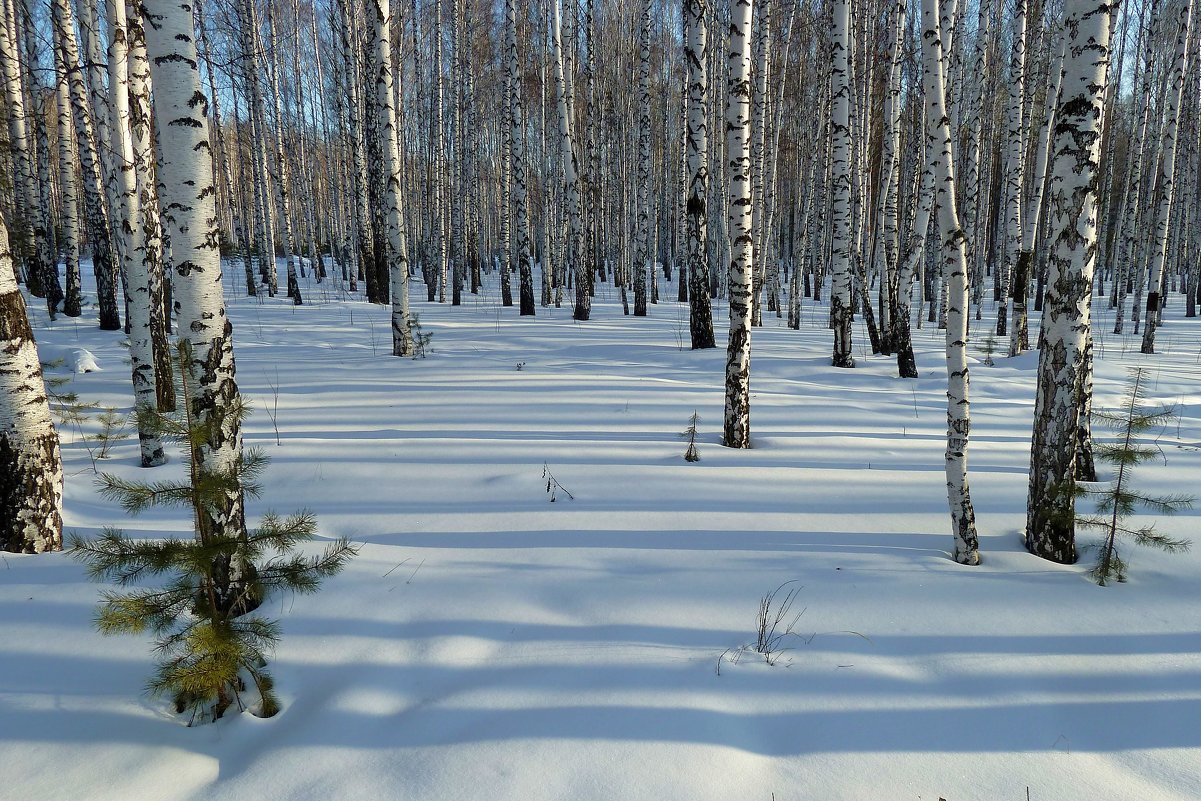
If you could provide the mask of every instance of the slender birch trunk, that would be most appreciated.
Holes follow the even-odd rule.
[[[60,49],[55,48],[57,67],[57,87],[56,91],[61,209],[61,223],[63,231],[65,249],[64,260],[66,289],[63,306],[63,314],[71,318],[79,317],[82,312],[78,200],[75,176],[77,161],[69,92],[65,67],[62,62]]]
[[[726,152],[728,160],[728,196],[727,213],[731,253],[728,271],[729,335],[727,348],[724,423],[724,443],[727,447],[750,448],[750,379],[752,279],[754,258],[751,183],[751,38],[753,9],[752,0],[731,0],[729,33],[726,124]]]
[[[1097,245],[1096,198],[1107,65],[1110,54],[1111,5],[1100,0],[1065,0],[1064,25],[1067,36],[1060,101],[1056,115],[1054,156],[1049,198],[1053,217],[1048,281],[1044,303],[1044,344],[1040,350],[1032,444],[1025,544],[1031,553],[1056,562],[1075,563],[1075,474],[1082,387],[1089,335],[1092,280]]]
[[[954,546],[952,556],[959,564],[974,565],[980,562],[974,512],[969,491],[967,453],[970,432],[969,377],[966,350],[968,303],[966,236],[959,223],[955,194],[954,145],[949,126],[944,87],[944,60],[940,32],[944,35],[952,20],[948,15],[938,19],[938,0],[923,0],[923,78],[925,98],[928,153],[934,160],[934,177],[937,194],[940,255],[947,294],[946,352],[948,379],[946,474]]]
[[[833,178],[832,214],[833,238],[831,257],[832,285],[830,299],[830,321],[834,334],[832,363],[834,367],[850,368],[855,366],[852,350],[851,247],[851,140],[850,133],[851,89],[849,55],[850,33],[850,0],[833,0],[831,48],[832,145],[831,166]]]
[[[648,270],[654,270],[650,254],[651,250],[650,187],[651,175],[650,54],[651,0],[643,0],[639,35],[638,96],[637,173],[635,191],[636,196],[635,251],[633,272],[634,316],[647,316],[647,288]]]
[[[709,293],[707,239],[708,157],[708,49],[707,32],[709,0],[684,0],[685,30],[685,59],[688,70],[686,152],[688,179],[686,210],[687,230],[687,253],[691,344],[693,349],[715,348],[715,342]]]
[[[133,224],[140,227],[141,235],[134,238],[140,249],[134,254],[142,265],[134,271],[146,275],[150,305],[150,328],[153,350],[155,385],[158,410],[166,412],[176,410],[175,374],[172,365],[171,345],[168,340],[170,309],[166,301],[168,279],[165,273],[164,245],[155,162],[153,122],[151,107],[151,82],[140,3],[135,0],[126,3],[126,16],[130,127],[137,195],[138,219]]]
[[[514,0],[505,0],[505,44],[509,107],[507,120],[509,133],[513,143],[513,200],[515,211],[515,225],[517,240],[516,254],[519,274],[519,312],[521,316],[535,316],[535,308],[532,271],[532,248],[530,230],[526,173],[527,163],[522,108],[522,89],[517,42],[517,25]]]
[[[1006,261],[1003,267],[1002,286],[1002,304],[998,309],[997,336],[1005,336],[1007,323],[1005,289],[1008,288],[1009,312],[1009,356],[1014,356],[1029,348],[1026,320],[1026,299],[1030,265],[1020,259],[1022,248],[1022,208],[1026,145],[1024,119],[1025,53],[1026,27],[1026,0],[1015,0],[1014,24],[1012,34],[1012,49],[1009,72],[1009,101],[1006,130],[1007,143],[1006,156]]]
[[[398,142],[399,133],[395,106],[391,52],[392,22],[389,0],[372,0],[374,15],[374,64],[376,97],[384,124],[380,134],[383,138],[383,147],[386,163],[387,186],[386,193],[387,257],[390,275],[391,322],[394,356],[410,355],[413,346],[409,315],[408,263],[401,203],[400,158]]]

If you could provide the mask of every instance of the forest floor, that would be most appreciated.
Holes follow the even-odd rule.
[[[1201,548],[1180,556],[1130,549],[1130,582],[1100,589],[1087,577],[1095,552],[1066,567],[1028,556],[1022,546],[1036,355],[972,362],[971,484],[984,563],[972,568],[953,563],[943,468],[946,381],[941,335],[932,324],[915,333],[920,379],[898,380],[893,359],[869,356],[856,329],[857,369],[833,370],[824,308],[806,301],[799,333],[769,313],[752,338],[752,450],[727,451],[721,441],[726,306],[716,305],[719,349],[690,351],[686,307],[664,300],[644,319],[625,318],[611,288],[601,288],[588,324],[572,321],[570,299],[529,319],[499,307],[495,289],[455,307],[424,302],[424,286],[413,283],[413,307],[433,339],[428,359],[391,358],[387,310],[309,283],[305,307],[230,295],[240,387],[256,408],[244,435],[274,459],[250,514],[311,508],[325,538],[348,536],[362,550],[318,595],[272,598],[264,610],[280,619],[284,636],[271,664],[284,707],[272,720],[240,715],[194,729],[142,690],[153,661],[148,641],[98,635],[91,624],[100,589],[68,555],[4,556],[0,564],[0,795],[25,801],[190,799],[586,801],[744,800],[1065,801],[1113,798],[1195,801],[1201,793]],[[1156,356],[1140,357],[1137,336],[1114,337],[1109,309],[1098,309],[1096,406],[1118,403],[1130,365],[1147,366],[1151,399],[1179,404],[1180,420],[1156,435],[1167,463],[1138,468],[1135,485],[1161,493],[1196,491],[1201,475],[1201,333],[1173,294]],[[187,535],[189,519],[164,511],[129,520],[92,485],[95,469],[143,479],[133,436],[96,462],[95,421],[63,430],[67,530],[90,537],[109,524],[149,536]],[[86,401],[128,410],[132,402],[121,334],[96,331],[89,320],[48,322],[39,306],[31,310],[44,358],[86,347],[101,370],[74,376],[67,388]],[[760,598],[781,586],[798,591],[772,666],[753,650]],[[1159,521],[1163,532],[1197,539],[1197,511]],[[680,433],[698,412],[700,462],[686,463]],[[160,475],[182,474],[178,457]]]

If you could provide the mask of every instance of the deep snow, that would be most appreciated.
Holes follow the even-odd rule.
[[[243,715],[194,729],[140,691],[152,665],[149,644],[134,637],[101,638],[90,624],[99,589],[67,555],[5,556],[0,564],[0,796],[24,799],[490,799],[648,799],[1025,799],[1195,799],[1201,796],[1201,593],[1199,557],[1130,550],[1131,582],[1102,589],[1089,583],[1087,566],[1054,566],[1021,548],[1035,356],[973,364],[971,479],[984,563],[971,569],[951,563],[943,468],[945,389],[940,330],[915,331],[921,379],[897,380],[892,359],[866,355],[857,329],[858,368],[831,369],[823,309],[806,301],[800,333],[768,314],[753,335],[752,451],[720,447],[724,350],[689,351],[686,308],[663,301],[644,319],[624,318],[611,289],[601,288],[590,323],[572,322],[570,303],[523,320],[491,291],[458,307],[425,303],[423,286],[414,284],[414,309],[434,338],[427,360],[391,358],[387,311],[309,282],[305,307],[229,295],[241,387],[258,409],[245,434],[274,458],[253,513],[311,507],[326,538],[344,535],[363,545],[361,555],[317,596],[273,598],[285,635],[272,664],[285,709],[270,721]],[[1173,294],[1155,357],[1140,357],[1137,336],[1113,337],[1108,309],[1099,300],[1097,406],[1118,401],[1128,365],[1149,366],[1152,398],[1180,403],[1181,419],[1160,437],[1168,463],[1140,468],[1135,483],[1164,492],[1190,492],[1201,478],[1201,336]],[[95,330],[91,318],[49,322],[35,304],[35,329],[48,354],[88,348],[101,369],[72,378],[81,400],[128,408],[133,400],[119,335]],[[160,511],[129,521],[92,487],[93,463],[78,431],[64,430],[67,529],[89,536],[110,523],[152,536],[185,532],[188,520]],[[759,598],[787,580],[799,585],[797,635],[776,667],[738,649],[754,639]],[[131,437],[97,467],[144,478]],[[680,432],[695,409],[701,417],[700,463],[685,463]],[[1196,512],[1159,522],[1166,533],[1196,537]],[[574,496],[549,503],[543,466]]]

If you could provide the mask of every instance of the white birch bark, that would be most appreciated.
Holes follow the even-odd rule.
[[[519,278],[519,315],[524,316],[535,316],[535,305],[532,272],[532,253],[526,175],[527,163],[522,108],[515,0],[505,0],[505,46],[509,104],[507,124],[513,144],[512,157],[513,180],[512,185],[515,214],[516,244]]]
[[[633,271],[634,316],[647,316],[647,288],[648,270],[653,272],[654,268],[651,264],[651,230],[650,191],[651,175],[650,60],[651,0],[643,0],[639,28],[638,97],[637,172],[635,188],[636,199],[635,248]]]
[[[58,437],[52,421],[36,346],[23,299],[15,278],[6,221],[0,214],[0,552],[39,553],[62,549],[62,508],[63,474]]]
[[[164,273],[164,246],[155,163],[153,120],[151,105],[150,69],[146,50],[140,0],[130,0],[126,4],[126,16],[129,95],[129,129],[132,145],[137,195],[138,218],[133,224],[140,227],[142,233],[134,239],[137,246],[135,256],[141,264],[134,272],[145,275],[150,301],[150,328],[153,350],[155,386],[159,411],[175,411],[176,398],[171,346],[168,340],[168,318],[170,314],[165,296],[167,278]]]
[[[1097,0],[1065,0],[1064,16],[1067,36],[1060,101],[1056,114],[1049,206],[1053,216],[1043,323],[1044,343],[1040,350],[1031,456],[1025,544],[1030,553],[1061,563],[1076,562],[1074,481],[1081,397],[1089,334],[1092,279],[1097,243],[1097,187],[1105,88],[1112,18],[1110,4]]]
[[[835,367],[854,368],[851,336],[852,318],[851,295],[852,222],[851,217],[851,141],[850,132],[851,88],[849,68],[850,18],[850,0],[833,0],[831,54],[831,79],[832,141],[831,168],[833,177],[832,200],[832,226],[830,320],[834,335],[832,363]]]
[[[1026,0],[1015,0],[1011,55],[1008,80],[1009,96],[1006,127],[1006,242],[1002,281],[1002,305],[998,308],[997,336],[1002,337],[1009,333],[1008,356],[1014,356],[1028,348],[1028,338],[1025,325],[1026,295],[1029,282],[1028,265],[1021,262],[1023,177],[1025,168],[1024,104],[1026,19]],[[1008,316],[1006,312],[1006,293],[1008,297]],[[1022,316],[1022,323],[1018,319],[1019,312]]]
[[[232,327],[225,310],[216,219],[214,177],[209,134],[208,103],[201,87],[191,5],[187,0],[146,0],[143,5],[146,42],[155,97],[155,121],[160,148],[159,175],[164,225],[171,244],[174,307],[178,318],[180,339],[188,344],[191,356],[184,367],[190,386],[190,415],[195,424],[209,431],[205,441],[192,445],[192,456],[202,474],[236,474],[243,458],[239,415],[234,412],[240,401],[236,382]],[[200,536],[239,540],[246,536],[243,492],[239,487],[228,492],[222,502],[203,509],[197,522]],[[245,566],[232,559],[213,566],[221,606],[231,609],[244,593],[240,583],[248,578]]]
[[[950,130],[944,88],[944,57],[940,32],[945,36],[950,17],[938,18],[938,0],[922,0],[923,76],[926,111],[928,154],[934,161],[934,178],[937,196],[941,262],[947,294],[946,354],[948,376],[947,409],[948,432],[945,465],[953,539],[952,559],[961,564],[974,565],[979,563],[978,539],[969,488],[967,454],[970,432],[969,377],[966,350],[968,302],[967,281],[966,238],[959,222],[955,198],[954,145]]]
[[[691,345],[693,349],[715,348],[711,306],[709,294],[707,241],[708,153],[708,59],[707,14],[710,0],[684,0],[685,30],[685,57],[688,73],[686,140],[687,190],[686,210],[688,291]]]
[[[390,279],[391,324],[394,356],[405,356],[413,352],[409,313],[408,263],[401,203],[400,159],[391,54],[392,22],[389,0],[372,0],[374,15],[374,63],[376,96],[384,124],[381,132],[386,163],[387,187],[385,196],[387,232],[387,255]]]
[[[725,118],[728,167],[727,187],[728,191],[727,216],[731,250],[728,272],[729,328],[725,378],[724,443],[727,447],[747,448],[751,447],[750,430],[751,296],[754,257],[751,185],[751,60],[752,0],[731,0],[727,70],[727,98]]]
[[[75,176],[77,159],[75,149],[74,134],[67,77],[61,61],[61,51],[56,48],[57,84],[56,88],[61,214],[64,243],[65,293],[62,313],[69,317],[79,317],[82,312],[82,305],[80,265],[80,245],[78,211],[78,196]]]

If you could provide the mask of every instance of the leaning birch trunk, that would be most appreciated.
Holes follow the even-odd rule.
[[[578,321],[589,320],[591,305],[589,267],[584,262],[581,250],[582,238],[581,201],[578,174],[578,162],[572,131],[572,121],[569,109],[567,75],[565,77],[559,0],[552,0],[553,16],[552,30],[554,55],[554,74],[558,111],[559,133],[564,180],[564,198],[568,223],[566,250],[567,260],[566,270],[574,270],[575,284],[575,302],[573,318]]]
[[[156,409],[158,404],[151,318],[153,305],[157,302],[146,263],[142,257],[145,251],[144,231],[142,227],[130,109],[128,43],[125,5],[118,0],[107,2],[110,38],[109,69],[113,108],[109,133],[111,142],[117,149],[114,161],[117,203],[111,212],[124,245],[116,249],[123,264],[121,273],[125,276],[127,320],[129,327],[129,350],[135,405],[137,409]],[[142,414],[137,421],[142,468],[164,464],[166,459],[160,439],[146,423],[146,417]]]
[[[91,240],[99,310],[99,327],[103,330],[120,330],[121,324],[117,296],[117,270],[107,210],[107,198],[102,185],[100,161],[92,122],[93,118],[91,105],[80,64],[78,44],[75,37],[73,15],[67,0],[53,0],[53,15],[57,41],[69,76],[69,87],[79,150],[88,230]]]
[[[1043,345],[1039,355],[1031,455],[1025,545],[1031,553],[1059,563],[1075,563],[1075,468],[1081,396],[1090,324],[1090,301],[1097,242],[1097,185],[1111,20],[1110,5],[1100,0],[1066,0],[1064,13],[1067,36],[1060,101],[1056,114],[1049,206],[1052,216],[1047,288],[1044,303]]]
[[[688,71],[686,150],[688,185],[686,207],[690,329],[692,349],[707,349],[715,346],[708,280],[707,230],[708,158],[707,96],[708,90],[707,61],[708,57],[707,28],[707,0],[685,0],[684,7],[686,36],[685,55]]]
[[[146,0],[143,7],[146,43],[155,95],[155,120],[161,155],[158,171],[165,228],[171,244],[174,303],[180,339],[187,344],[190,356],[183,368],[191,387],[190,414],[197,427],[208,432],[206,439],[191,446],[199,474],[236,474],[242,462],[242,442],[231,323],[225,313],[215,203],[214,178],[208,126],[208,102],[201,89],[191,4],[185,0]],[[220,502],[202,509],[197,524],[200,536],[232,541],[246,539],[244,499],[240,485],[230,490]],[[257,606],[257,599],[249,598],[252,575],[243,560],[228,556],[211,566],[222,609]]]
[[[6,222],[0,214],[0,552],[37,553],[62,549],[62,508],[63,474],[58,437],[53,426],[36,346],[23,299],[15,278]]]
[[[834,335],[832,363],[835,367],[854,368],[851,335],[852,318],[851,295],[851,213],[850,110],[851,90],[849,68],[850,0],[834,0],[831,45],[832,172],[833,176],[831,273],[832,277],[830,322]]]
[[[997,336],[1006,336],[1008,323],[1010,340],[1007,355],[1014,356],[1029,348],[1026,321],[1026,297],[1029,280],[1029,264],[1019,259],[1022,251],[1022,200],[1026,142],[1024,135],[1024,88],[1026,21],[1026,0],[1016,0],[1012,48],[1009,75],[1009,105],[1007,110],[1006,193],[1006,262],[1003,267],[1002,288],[1008,287],[1009,314],[1007,320],[1005,291],[1003,291],[997,319]]]
[[[1178,135],[1185,70],[1188,59],[1192,3],[1188,0],[1181,3],[1178,13],[1176,51],[1168,89],[1165,100],[1165,123],[1161,150],[1163,155],[1160,170],[1159,184],[1161,196],[1156,216],[1156,226],[1152,233],[1152,251],[1146,308],[1146,317],[1141,350],[1145,354],[1155,353],[1155,332],[1157,327],[1161,296],[1160,292],[1167,254],[1169,222],[1172,213],[1175,183],[1175,167],[1178,148]]]
[[[730,12],[727,101],[725,118],[728,167],[728,197],[727,214],[731,253],[728,271],[729,331],[726,366],[724,425],[724,443],[727,447],[750,448],[750,408],[751,301],[753,264],[753,231],[751,185],[751,46],[752,0],[734,0]]]
[[[386,162],[387,187],[385,196],[386,244],[390,284],[391,321],[394,356],[405,356],[411,353],[413,344],[410,327],[409,308],[408,265],[403,218],[400,207],[400,195],[401,191],[397,117],[395,107],[391,51],[391,18],[389,0],[373,0],[374,22],[374,62],[376,98],[384,125],[379,132],[383,139],[382,146]]]
[[[940,27],[951,24],[949,17],[938,20],[938,0],[923,0],[923,76],[926,110],[928,155],[934,159],[934,176],[937,195],[940,254],[947,295],[946,355],[948,376],[947,407],[948,432],[945,465],[953,538],[953,559],[960,564],[974,565],[979,563],[978,541],[967,476],[967,451],[970,431],[969,378],[966,350],[968,308],[966,238],[957,215],[953,158],[954,143],[951,136],[945,98],[942,46],[939,33]]]
[[[515,0],[506,0],[505,7],[506,28],[505,33],[506,68],[509,91],[508,125],[513,144],[512,157],[512,185],[517,245],[516,249],[519,277],[519,315],[524,316],[535,316],[535,309],[532,272],[532,250],[529,217],[526,172],[527,161],[525,143],[525,134],[522,123],[521,85],[517,44],[517,26],[515,10]]]

